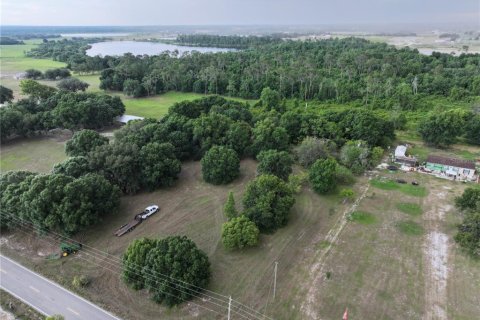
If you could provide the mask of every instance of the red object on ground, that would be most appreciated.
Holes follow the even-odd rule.
[[[348,308],[346,308],[344,313],[343,316],[342,320],[348,320]]]

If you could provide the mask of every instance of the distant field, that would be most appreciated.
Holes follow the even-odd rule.
[[[50,172],[54,164],[61,162],[67,158],[64,151],[65,140],[46,137],[37,137],[39,138],[18,139],[5,144],[2,144],[0,154],[0,171],[3,172],[11,170],[27,170],[35,172]]]

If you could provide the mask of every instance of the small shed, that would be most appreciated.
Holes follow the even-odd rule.
[[[115,121],[122,123],[122,124],[126,124],[131,121],[136,120],[143,120],[144,118],[142,117],[130,115],[122,115],[115,118]]]
[[[407,146],[405,145],[400,145],[396,147],[394,154],[394,161],[401,164],[412,167],[416,166],[418,162],[416,158],[416,157],[411,156],[407,156]]]
[[[476,168],[474,162],[466,160],[454,158],[442,157],[443,156],[430,155],[427,159],[426,164],[426,168],[432,171],[441,173],[463,180],[473,180],[475,177]]]

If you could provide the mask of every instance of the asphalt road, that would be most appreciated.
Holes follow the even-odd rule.
[[[46,315],[60,314],[64,316],[66,320],[120,320],[118,318],[79,296],[69,291],[47,279],[31,271],[10,259],[0,254],[0,287],[40,312]]]

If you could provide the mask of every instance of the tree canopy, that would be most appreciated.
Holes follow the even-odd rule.
[[[295,201],[292,191],[286,183],[278,177],[271,175],[261,175],[256,178],[247,185],[243,198],[244,213],[249,219],[255,223],[261,232],[272,232],[283,226],[287,223],[290,210]]]
[[[223,224],[222,229],[222,242],[226,249],[231,249],[240,248],[255,246],[258,242],[259,230],[257,226],[251,221],[247,217],[243,216],[236,217],[227,222]]]
[[[75,132],[71,139],[67,141],[65,149],[66,154],[70,156],[84,156],[86,155],[97,147],[110,143],[109,142],[108,138],[104,137],[94,130],[85,129]]]
[[[240,161],[235,151],[226,147],[220,146],[213,146],[210,150],[209,149],[201,160],[203,178],[206,182],[214,184],[225,184],[230,182],[239,176]]]
[[[284,151],[268,150],[259,153],[257,157],[258,162],[257,172],[260,174],[269,174],[274,175],[284,180],[287,180],[289,175],[292,173],[293,158],[290,154]]]

